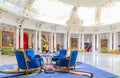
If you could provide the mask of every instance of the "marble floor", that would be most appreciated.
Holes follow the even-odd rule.
[[[83,53],[79,54],[78,60],[80,61],[91,65],[104,70],[110,72],[119,76],[120,76],[120,54],[112,54],[98,53]],[[7,55],[0,55],[0,66],[6,64],[17,64],[16,61],[16,60],[15,56]]]

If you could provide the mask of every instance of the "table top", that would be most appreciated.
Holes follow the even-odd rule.
[[[46,57],[44,56],[50,57],[56,55],[55,53],[41,53],[38,55],[42,56]]]

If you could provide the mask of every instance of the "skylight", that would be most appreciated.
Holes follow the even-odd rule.
[[[84,21],[83,26],[91,26],[89,25],[93,26],[91,25],[95,24],[94,18],[95,8],[96,7],[89,7],[91,8],[85,7],[79,7],[78,14],[80,19],[82,19]]]
[[[30,6],[30,11],[27,12],[28,14],[25,14],[32,18],[38,19],[42,21],[49,22],[62,25],[66,25],[66,22],[69,20],[70,14],[73,8],[73,5],[67,4],[62,2],[58,0],[32,0],[33,3],[31,7]],[[120,14],[119,16],[120,10],[120,2],[115,2],[109,6],[102,7],[100,21],[101,25],[113,24],[114,23],[120,22]],[[94,26],[95,24],[95,11],[96,7],[88,7],[80,6],[78,10],[78,14],[80,19],[84,21],[83,26]],[[10,8],[10,9],[15,11],[16,12],[20,11],[20,14],[24,15],[24,13],[26,13],[26,11],[24,9],[28,0],[0,0],[0,4],[1,4],[0,6],[2,6]]]
[[[36,0],[33,5],[33,9],[34,8],[39,11],[39,16],[37,17],[41,20],[54,23],[60,24],[64,24],[65,26],[67,19],[68,21],[69,17],[71,11],[73,7],[72,5],[65,4],[56,0]]]
[[[39,15],[38,19],[49,22],[60,24],[66,25],[66,22],[69,18],[71,11],[73,7],[74,6],[65,3],[59,2],[61,1],[53,0],[36,0],[33,5],[33,8],[37,9],[38,11],[39,9]],[[102,10],[101,15],[101,19],[100,23],[103,25],[110,24],[117,22],[119,22],[120,20],[119,12],[117,11],[120,11],[120,4],[119,2],[115,2],[117,3],[113,3],[115,4],[111,6],[113,7],[103,7]],[[94,26],[95,24],[95,8],[97,7],[83,7],[81,5],[78,11],[78,14],[81,20],[82,19],[84,21],[83,26]]]
[[[0,0],[0,2],[5,4],[6,5],[10,8],[12,8],[19,11],[23,11],[24,6],[25,7],[27,0]]]
[[[120,2],[115,2],[112,7],[104,7],[102,8],[101,19],[101,23],[106,24],[104,25],[108,24],[112,24],[115,23],[120,22],[120,14],[119,16],[120,12]]]

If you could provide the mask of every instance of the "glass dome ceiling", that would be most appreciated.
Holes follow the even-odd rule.
[[[65,3],[58,0],[0,0],[0,8],[1,6],[4,7],[9,8],[9,9],[14,11],[15,12],[23,15],[24,13],[24,16],[31,18],[38,19],[42,21],[54,23],[55,24],[66,25],[66,20],[67,22],[69,18],[72,10],[74,6],[70,4]],[[111,1],[111,5],[101,6],[99,7],[101,7],[100,22],[101,25],[113,24],[114,23],[120,22],[120,14],[119,16],[120,10],[120,2],[118,0],[114,0],[117,2],[114,2],[110,0]],[[83,20],[84,21],[83,26],[95,26],[96,22],[95,23],[95,18],[96,6],[88,6],[81,5],[79,8],[78,12],[79,18]],[[89,0],[84,0],[87,1],[87,5],[89,5],[89,1]],[[91,1],[95,1],[93,0],[91,0]],[[103,0],[104,2],[106,1],[104,0]],[[90,2],[90,3],[94,4],[91,2]],[[28,10],[25,9],[28,8]]]

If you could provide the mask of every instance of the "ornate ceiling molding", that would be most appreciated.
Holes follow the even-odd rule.
[[[60,1],[68,4],[75,5],[86,6],[90,6],[88,7],[92,6],[90,7],[101,5],[102,6],[107,5],[111,2],[113,2],[113,0],[58,0]]]
[[[1,14],[4,13],[5,13],[9,12],[0,8],[0,19],[2,16]]]
[[[35,27],[37,28],[41,28],[44,23],[45,22],[39,22],[37,23],[36,23]]]
[[[22,17],[20,19],[19,17],[16,21],[17,23],[21,25],[25,24],[25,21],[29,19],[28,18]]]

